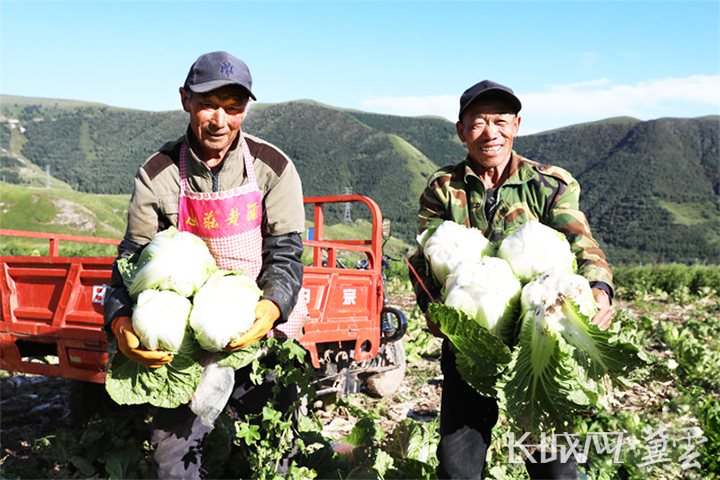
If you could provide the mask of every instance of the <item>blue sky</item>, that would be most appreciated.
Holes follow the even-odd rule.
[[[255,93],[262,104],[309,99],[338,107],[409,116],[436,114],[455,121],[459,96],[470,85],[488,78],[512,87],[524,103],[520,135],[622,115],[648,120],[661,117],[693,117],[720,113],[720,3],[716,1],[503,1],[302,2],[84,1],[75,2],[1,0],[0,94],[92,101],[114,106],[153,111],[180,109],[178,90],[195,58],[209,50],[227,50],[245,61],[253,74]]]

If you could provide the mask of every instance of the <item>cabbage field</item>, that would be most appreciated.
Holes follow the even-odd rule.
[[[652,368],[642,370],[589,411],[580,412],[570,422],[575,427],[563,438],[570,443],[564,453],[577,458],[582,479],[711,479],[720,477],[720,267],[672,265],[614,267],[618,289],[613,308],[636,327],[636,339],[657,361]],[[440,341],[426,333],[424,316],[416,309],[405,266],[396,264],[389,280],[391,303],[403,309],[410,320],[405,345],[408,367],[404,382],[394,395],[378,399],[360,392],[340,399],[318,398],[309,392],[300,423],[300,448],[304,455],[284,478],[393,478],[434,479],[442,377],[439,364]],[[103,387],[60,379],[16,375],[0,371],[0,477],[6,478],[149,478],[151,449],[148,443],[148,410],[144,405],[116,406],[107,396]],[[209,478],[273,478],[277,476],[270,466],[278,455],[293,448],[286,435],[287,425],[271,407],[258,420],[270,434],[261,438],[253,425],[220,416],[206,446],[205,466]],[[500,480],[526,479],[522,455],[533,447],[501,415],[488,458],[487,477]],[[284,372],[287,377],[302,387],[310,387],[306,370]],[[303,352],[289,348],[283,354],[296,355]],[[251,455],[243,455],[248,444],[255,448]]]

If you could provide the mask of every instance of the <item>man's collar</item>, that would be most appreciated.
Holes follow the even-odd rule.
[[[522,159],[513,149],[509,163],[509,173],[503,185],[509,183],[521,183],[523,180],[513,178],[518,174],[518,170],[522,168],[521,161]],[[469,155],[467,155],[464,164],[465,168],[464,179],[465,183],[468,183],[468,177],[474,177],[479,180],[480,180],[478,176],[474,171],[472,167],[472,160]]]

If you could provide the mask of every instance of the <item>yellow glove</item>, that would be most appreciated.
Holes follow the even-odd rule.
[[[132,321],[130,317],[116,317],[111,324],[111,328],[117,339],[118,343],[118,347],[122,353],[131,360],[150,368],[157,368],[172,361],[173,355],[164,351],[152,350],[146,350],[140,345],[140,341],[132,326]]]
[[[255,310],[255,314],[256,320],[249,330],[242,335],[237,341],[229,343],[224,350],[229,351],[236,351],[246,347],[265,337],[269,331],[273,328],[275,322],[280,316],[280,311],[278,306],[271,300],[263,299],[258,304]]]

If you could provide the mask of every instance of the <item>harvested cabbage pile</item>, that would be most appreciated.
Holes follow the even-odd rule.
[[[481,394],[496,397],[513,425],[537,438],[540,433],[568,427],[575,413],[600,405],[612,385],[623,385],[623,377],[651,363],[652,359],[634,339],[628,316],[618,315],[606,331],[590,323],[598,309],[588,280],[576,272],[577,265],[569,243],[563,234],[539,222],[531,221],[508,233],[497,247],[477,242],[472,254],[455,254],[458,262],[445,261],[446,271],[432,269],[432,259],[425,248],[426,259],[435,278],[443,287],[442,294],[443,304],[431,303],[427,312],[451,342],[456,353],[458,370],[464,379]],[[433,239],[434,232],[418,237],[426,244],[443,244],[446,250],[459,248],[456,240],[448,237]],[[496,247],[496,257],[486,255]]]
[[[134,303],[132,319],[134,329],[144,347],[151,349],[161,349],[175,354],[173,360],[168,364],[152,369],[127,359],[112,341],[108,346],[110,357],[106,388],[112,398],[119,404],[134,404],[147,403],[166,408],[173,408],[191,401],[207,367],[207,357],[212,356],[214,364],[240,368],[252,362],[262,351],[259,341],[237,352],[223,352],[223,348],[231,341],[237,340],[255,321],[254,311],[262,293],[253,280],[239,272],[219,269],[204,241],[190,232],[180,232],[173,227],[157,234],[138,256],[118,260],[118,268]]]

